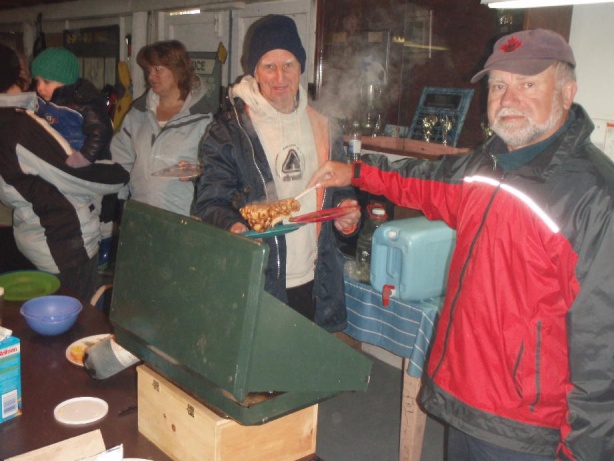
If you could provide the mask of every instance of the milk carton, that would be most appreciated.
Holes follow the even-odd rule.
[[[9,336],[0,342],[0,423],[12,418],[21,414],[22,403],[21,390],[20,348],[20,340],[14,336]]]

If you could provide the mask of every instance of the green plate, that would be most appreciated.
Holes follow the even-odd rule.
[[[60,286],[60,280],[54,275],[46,272],[38,271],[15,271],[5,273],[0,276],[0,286],[4,287],[4,299],[8,301],[25,301],[36,297],[48,295],[55,293]]]
[[[281,224],[273,227],[263,232],[259,232],[252,230],[247,231],[242,234],[244,237],[253,238],[267,238],[286,234],[294,231],[302,227],[303,223],[294,223],[292,224]]]

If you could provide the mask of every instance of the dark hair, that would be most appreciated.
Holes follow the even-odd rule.
[[[177,81],[177,85],[180,91],[180,96],[182,100],[186,99],[191,90],[199,85],[199,80],[196,74],[192,63],[184,44],[176,40],[170,40],[168,41],[159,41],[141,48],[137,55],[137,62],[139,66],[145,70],[147,66],[163,66],[169,68]]]
[[[0,70],[0,93],[4,93],[15,84],[20,84],[19,76],[21,69],[19,59],[17,53],[11,48],[0,44],[0,62],[2,62],[2,70]]]

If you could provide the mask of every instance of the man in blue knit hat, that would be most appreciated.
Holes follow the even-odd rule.
[[[328,159],[342,160],[345,156],[340,131],[309,105],[306,91],[300,84],[300,76],[305,70],[306,54],[293,19],[287,16],[271,15],[256,23],[248,47],[247,65],[249,73],[229,89],[227,109],[216,116],[204,138],[201,153],[204,170],[197,187],[197,196],[193,213],[206,222],[239,234],[248,230],[248,224],[238,210],[249,203],[295,197],[304,190],[313,172]],[[343,281],[343,258],[338,246],[338,239],[354,232],[360,215],[357,210],[331,222],[307,225],[284,235],[263,234],[263,241],[270,247],[269,260],[265,273],[265,289],[303,315],[329,331],[341,331],[347,323]],[[347,187],[333,190],[326,194],[310,193],[300,199],[301,214],[342,205],[357,205],[353,190]]]

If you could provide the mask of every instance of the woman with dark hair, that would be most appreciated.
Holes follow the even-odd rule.
[[[211,112],[217,109],[207,104],[205,84],[197,77],[185,46],[178,40],[156,42],[144,47],[138,52],[137,62],[144,72],[148,83],[148,91],[133,103],[111,145],[112,158],[121,164],[131,174],[127,190],[119,198],[130,198],[189,217],[194,194],[194,184],[190,181],[182,181],[172,177],[151,175],[157,171],[185,163],[197,163],[199,144],[207,126],[213,118]]]
[[[165,67],[172,72],[175,77],[177,86],[180,92],[180,98],[184,100],[194,87],[198,86],[200,82],[196,74],[190,58],[185,47],[181,42],[174,40],[155,43],[144,47],[137,53],[137,62],[147,75],[150,69],[159,66]]]
[[[0,274],[9,271],[31,269],[37,268],[21,253],[17,247],[13,233],[13,208],[7,206],[0,202]],[[27,63],[23,54],[18,51],[0,44],[0,56],[4,66],[4,70],[0,75],[0,94],[7,92],[13,84],[21,91],[26,91],[30,88],[32,79],[29,76],[29,71]],[[17,71],[17,60],[14,58],[17,57],[19,61],[20,72]],[[30,108],[35,109],[34,100]],[[0,107],[4,106],[1,100],[0,101]]]

